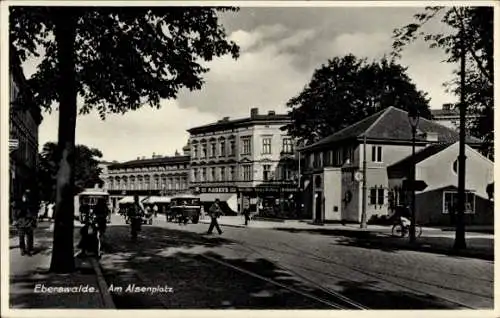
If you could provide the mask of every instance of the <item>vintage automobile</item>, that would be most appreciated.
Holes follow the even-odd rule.
[[[107,219],[107,223],[110,223],[111,219],[111,212],[108,205],[109,196],[108,192],[98,188],[94,188],[90,189],[87,189],[77,195],[78,198],[77,203],[78,203],[78,207],[77,211],[79,211],[78,218],[82,224],[85,222],[85,218],[91,213],[92,213],[99,201],[104,201],[104,203],[108,208]]]
[[[199,197],[195,195],[180,195],[173,197],[170,201],[170,209],[169,214],[176,217],[179,222],[187,223],[190,219],[193,224],[197,224],[200,218],[202,205]]]

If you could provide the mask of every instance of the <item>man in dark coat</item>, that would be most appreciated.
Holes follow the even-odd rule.
[[[220,229],[217,219],[222,213],[222,209],[220,207],[220,202],[217,198],[210,208],[209,211],[211,219],[210,227],[209,228],[207,234],[212,234],[214,227],[215,227],[220,235],[224,232]]]
[[[34,238],[34,228],[36,228],[37,210],[34,204],[30,195],[30,190],[28,189],[23,193],[21,200],[15,210],[15,223],[17,227],[19,236],[19,244],[21,252],[21,255],[26,255],[31,256],[33,252]]]

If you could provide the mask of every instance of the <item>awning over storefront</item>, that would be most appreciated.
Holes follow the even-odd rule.
[[[127,196],[123,198],[117,203],[121,204],[132,203],[134,202],[134,197],[132,196]],[[139,201],[141,202],[147,197],[141,196],[143,197],[139,197]]]
[[[148,204],[161,203],[170,203],[171,199],[171,197],[163,196],[151,196],[146,198],[141,202],[144,203]]]
[[[210,203],[215,201],[215,199],[219,199],[221,203],[221,204],[225,205],[221,208],[224,210],[224,206],[227,205],[227,209],[228,208],[233,212],[237,212],[238,210],[238,198],[237,194],[233,193],[202,193],[199,195],[201,203]]]

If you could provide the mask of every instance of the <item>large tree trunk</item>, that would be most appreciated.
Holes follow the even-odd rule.
[[[61,8],[55,10],[55,38],[58,52],[59,72],[59,117],[58,138],[59,168],[57,175],[57,180],[55,214],[55,221],[52,257],[50,268],[51,272],[66,273],[71,272],[75,270],[73,237],[74,225],[74,200],[73,202],[75,137],[77,106],[77,96],[75,70],[75,57],[74,46],[76,31],[76,15],[72,8]]]

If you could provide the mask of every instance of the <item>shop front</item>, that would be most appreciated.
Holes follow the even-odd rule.
[[[260,185],[262,186],[250,187],[242,187],[238,188],[240,195],[241,204],[244,209],[249,209],[251,212],[260,217],[277,218],[289,219],[298,217],[298,208],[297,204],[298,200],[298,194],[297,187],[293,185]]]

